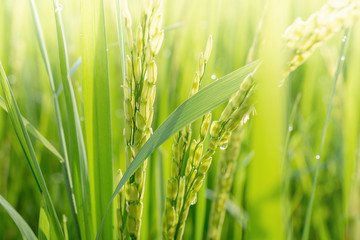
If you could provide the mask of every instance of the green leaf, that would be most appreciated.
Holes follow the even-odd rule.
[[[91,188],[91,199],[94,225],[96,229],[100,226],[102,216],[104,216],[107,209],[107,204],[112,195],[113,189],[112,143],[110,101],[110,90],[108,72],[108,63],[106,33],[103,0],[81,0],[81,19],[82,17],[81,26],[82,64],[83,76],[84,112],[86,135],[86,141],[89,169],[89,176]],[[113,226],[113,209],[106,219],[103,239],[113,239],[115,229]]]
[[[59,4],[58,0],[53,0],[53,4],[56,24],[57,35],[59,50],[60,65],[62,84],[65,97],[67,113],[68,113],[69,132],[69,146],[71,173],[74,180],[74,190],[76,205],[78,208],[78,215],[77,213],[82,238],[91,239],[93,235],[92,226],[92,213],[90,209],[91,204],[90,193],[90,188],[86,153],[84,140],[81,126],[74,92],[72,84],[67,51],[67,47],[64,30],[61,13],[61,11],[57,11]]]
[[[61,239],[63,239],[63,234],[59,220],[56,214],[55,209],[53,204],[48,190],[37,159],[29,136],[27,132],[18,107],[15,99],[12,92],[6,74],[0,61],[0,69],[1,75],[0,82],[5,96],[8,112],[15,131],[19,141],[21,145],[36,181],[40,190],[43,194],[45,200],[46,206],[49,212],[50,222],[57,236]]]
[[[76,71],[80,66],[82,62],[82,60],[80,56],[73,64],[70,68],[70,77],[72,77],[75,73]],[[61,83],[56,92],[57,96],[59,96],[63,90],[63,84]]]
[[[16,224],[22,235],[23,239],[31,240],[35,240],[37,239],[36,236],[33,232],[29,226],[17,211],[11,206],[9,202],[7,202],[0,194],[0,203],[8,213],[13,220],[15,224]]]
[[[55,230],[51,224],[50,226],[49,217],[50,217],[49,212],[46,207],[46,203],[44,197],[42,196],[40,212],[39,217],[38,235],[38,239],[49,240],[55,240],[59,239],[59,238],[56,234]]]
[[[39,217],[38,235],[38,239],[41,240],[50,240],[50,227],[49,222],[47,217],[46,208],[44,201],[44,199],[42,199],[42,200]]]
[[[56,156],[59,161],[62,162],[64,161],[61,155],[51,143],[34,127],[26,118],[22,117],[22,119],[25,125],[28,132],[32,135],[40,142],[44,145],[44,147],[48,149],[54,156]],[[8,112],[5,101],[0,95],[0,107],[4,109],[7,113]]]
[[[73,76],[78,68],[79,68],[82,62],[82,60],[80,56],[73,64],[70,69],[70,76]]]
[[[108,208],[117,194],[125,183],[150,154],[152,153],[163,143],[170,137],[181,129],[228,100],[239,88],[240,85],[244,78],[250,74],[258,65],[260,61],[255,61],[223,77],[209,85],[181,104],[159,127],[141,149],[133,161],[129,166],[116,188],[109,203]],[[97,238],[99,238],[102,229],[100,228],[97,234]]]
[[[334,77],[330,98],[329,98],[327,110],[324,125],[322,131],[318,153],[316,157],[316,167],[313,179],[312,185],[311,192],[307,208],[302,236],[302,240],[309,240],[310,227],[312,212],[313,204],[316,192],[317,185],[317,181],[320,168],[320,157],[322,153],[323,148],[328,127],[332,109],[333,104],[333,100],[335,95],[337,84],[339,77],[343,68],[344,63],[343,59],[346,52],[347,43],[349,42],[349,38],[350,30],[348,27],[344,32],[344,37],[345,41],[342,40],[341,46],[340,48],[336,71]]]
[[[29,0],[32,19],[35,27],[35,31],[38,44],[41,53],[48,77],[49,82],[52,93],[52,97],[54,102],[54,108],[59,139],[61,151],[61,156],[62,154],[64,160],[62,164],[66,186],[68,198],[73,219],[76,235],[79,240],[79,223],[77,215],[76,210],[75,202],[73,197],[74,193],[73,188],[73,182],[76,188],[79,185],[77,180],[74,182],[71,172],[68,153],[67,146],[65,139],[65,133],[62,121],[62,118],[58,98],[58,94],[56,91],[54,79],[47,51],[41,26],[37,9],[34,0]],[[85,222],[83,221],[79,220],[83,223]],[[68,145],[72,146],[71,144]],[[72,153],[72,151],[69,152]]]

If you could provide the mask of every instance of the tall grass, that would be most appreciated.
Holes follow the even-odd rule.
[[[360,56],[356,46],[359,30],[355,22],[359,15],[359,2],[354,0],[325,2],[251,1],[159,1],[84,0],[80,1],[36,0],[3,0],[0,4],[0,53],[1,69],[0,116],[0,203],[4,210],[0,210],[0,238],[9,239],[163,239],[357,239],[359,195],[358,166],[359,152],[358,81],[359,70],[356,66]],[[352,36],[343,41],[344,28],[352,28]]]

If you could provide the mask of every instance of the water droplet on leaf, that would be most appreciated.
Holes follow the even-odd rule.
[[[191,202],[191,205],[195,205],[197,202],[197,194]]]

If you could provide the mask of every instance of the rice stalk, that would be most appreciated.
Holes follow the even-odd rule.
[[[219,165],[216,176],[216,180],[215,184],[214,195],[211,206],[207,239],[220,239],[222,226],[225,218],[226,208],[226,202],[228,201],[236,168],[237,163],[237,159],[239,155],[242,138],[244,132],[243,128],[239,127],[230,135],[229,144],[226,150],[221,153],[219,161]]]
[[[222,150],[219,162],[219,166],[216,175],[214,198],[212,202],[209,223],[209,227],[207,239],[220,239],[222,226],[225,216],[225,204],[229,198],[229,196],[236,167],[236,163],[240,150],[242,140],[243,130],[242,126],[248,121],[251,115],[255,113],[255,108],[253,104],[253,89],[250,89],[247,97],[240,104],[236,118],[237,120],[233,122],[232,127],[226,130],[225,139],[220,148]]]
[[[327,40],[333,37],[337,33],[343,29],[351,26],[359,16],[360,12],[358,0],[346,0],[342,1],[338,0],[333,0],[326,4],[318,11],[314,13],[304,22],[301,18],[297,18],[292,25],[287,28],[282,38],[285,46],[287,57],[286,64],[286,70],[283,77],[286,78],[290,72],[292,72],[308,59],[317,48]]]
[[[174,141],[172,148],[173,153],[171,167],[171,177],[168,178],[167,187],[165,207],[165,214],[163,220],[163,235],[164,239],[174,239],[176,231],[176,226],[179,221],[179,217],[180,211],[183,206],[184,195],[185,191],[186,178],[183,171],[187,165],[185,157],[191,142],[191,136],[192,134],[191,123],[174,135]],[[212,36],[210,35],[206,45],[205,52],[200,54],[199,63],[199,68],[194,77],[191,90],[189,94],[189,98],[198,92],[203,78],[207,63],[211,53],[212,47]],[[203,125],[199,139],[191,144],[190,159],[200,157],[202,153],[202,146],[207,134],[209,123],[210,125],[211,114],[207,114],[203,119],[202,124]]]
[[[125,0],[123,3],[123,15],[125,28],[130,55],[126,55],[126,79],[124,85],[124,106],[126,119],[124,132],[126,145],[125,153],[126,157],[126,166],[128,167],[135,157],[141,148],[149,138],[152,133],[151,127],[153,116],[153,106],[156,94],[157,66],[155,61],[155,57],[158,53],[162,44],[164,36],[164,32],[162,29],[162,2],[145,0],[141,18],[141,22],[136,31],[136,37],[133,41],[133,35],[131,27],[131,17]],[[138,239],[140,235],[141,219],[143,209],[143,205],[142,201],[144,193],[145,183],[145,170],[147,163],[146,159],[125,185],[125,194],[127,217],[127,229],[131,239]]]
[[[239,126],[231,134],[228,143],[228,147],[220,153],[219,166],[216,173],[216,179],[214,193],[214,197],[212,201],[210,213],[208,230],[207,239],[220,239],[221,235],[222,226],[225,218],[226,208],[226,202],[228,201],[236,168],[236,162],[238,158],[240,151],[242,140],[244,133],[243,127]],[[262,16],[259,22],[255,36],[251,47],[250,47],[246,61],[248,63],[255,60],[258,53],[259,46],[262,42],[260,39],[261,30],[262,30],[263,21],[267,7],[265,6]]]
[[[129,166],[118,184],[110,200],[101,225],[97,234],[98,238],[101,234],[102,228],[107,211],[109,211],[111,204],[117,196],[119,192],[125,184],[133,175],[136,171],[146,159],[151,154],[164,142],[183,128],[208,113],[228,100],[236,92],[239,81],[243,81],[245,77],[249,75],[259,65],[259,61],[255,61],[241,68],[240,68],[210,84],[201,90],[183,103],[169,115],[165,121],[155,130],[153,134],[140,150],[135,158]],[[208,98],[208,96],[215,96],[212,98]]]
[[[253,110],[249,97],[253,91],[254,83],[252,73],[245,78],[236,94],[231,98],[221,115],[219,120],[212,122],[211,127],[210,124],[210,114],[205,116],[203,120],[198,140],[193,141],[190,148],[190,154],[185,173],[185,187],[184,202],[179,214],[179,221],[176,227],[175,239],[182,239],[185,227],[185,223],[187,218],[190,206],[195,204],[197,200],[197,195],[204,181],[207,172],[210,166],[215,151],[218,147],[222,148],[226,148],[231,132],[234,131],[237,126],[247,121],[249,115]],[[210,127],[208,147],[206,152],[203,154],[203,144],[209,125]]]

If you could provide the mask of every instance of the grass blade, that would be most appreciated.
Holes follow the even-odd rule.
[[[37,9],[34,0],[29,0],[31,12],[32,17],[36,32],[36,37],[46,70],[52,94],[54,105],[56,120],[57,127],[60,145],[61,151],[64,161],[62,165],[63,169],[67,192],[69,202],[77,238],[79,238],[79,223],[77,218],[76,209],[76,204],[73,197],[74,193],[73,188],[73,181],[70,166],[68,153],[66,145],[64,130],[58,97],[58,95],[56,91],[54,79],[48,55],[41,26]]]
[[[38,232],[38,239],[41,240],[50,240],[51,238],[50,231],[50,227],[49,222],[47,217],[46,208],[45,204],[43,199],[42,199],[40,211],[39,215]]]
[[[105,214],[108,201],[112,195],[113,189],[112,144],[110,102],[110,92],[108,72],[108,63],[106,33],[103,0],[81,0],[82,34],[82,62],[83,78],[84,100],[84,109],[86,136],[86,144],[88,156],[90,182],[91,184],[91,195],[94,226],[97,230],[101,223],[101,219]],[[103,239],[113,239],[114,230],[113,225],[113,210],[108,216],[107,215]]]
[[[82,58],[80,56],[73,64],[70,69],[70,76],[73,76],[78,68],[79,68],[82,62]]]
[[[70,77],[72,77],[75,73],[76,71],[80,66],[82,62],[82,60],[80,56],[73,64],[70,68]],[[56,91],[57,96],[59,96],[63,90],[63,85],[62,82],[58,88],[57,93]]]
[[[159,127],[145,144],[139,152],[124,174],[110,200],[108,208],[117,194],[125,183],[149,155],[153,152],[164,142],[170,137],[181,129],[228,100],[239,88],[241,81],[257,67],[260,61],[255,61],[233,72],[214,82],[203,89],[187,100],[176,109]],[[102,229],[103,221],[97,235],[97,239],[100,237]]]
[[[37,240],[37,238],[35,234],[34,234],[32,230],[29,226],[17,211],[0,195],[0,203],[8,213],[13,220],[15,224],[16,224],[22,235],[23,239],[32,240]]]
[[[53,4],[55,17],[59,50],[60,66],[62,81],[69,121],[70,147],[69,152],[71,153],[70,158],[71,170],[72,178],[76,181],[74,182],[75,192],[75,198],[78,208],[78,215],[80,226],[80,230],[82,238],[92,238],[92,223],[90,207],[91,205],[89,180],[87,162],[87,158],[83,135],[76,103],[75,95],[72,84],[70,74],[71,76],[67,52],[67,48],[63,25],[62,20],[61,11],[58,11],[59,2],[57,0],[53,0]],[[77,64],[80,65],[81,61]]]
[[[316,156],[316,167],[314,175],[312,184],[311,193],[307,209],[306,214],[303,233],[301,240],[308,240],[309,238],[310,226],[312,211],[313,204],[315,196],[318,175],[320,168],[320,158],[324,144],[325,139],[328,126],[332,109],[334,95],[336,90],[337,82],[343,67],[344,63],[345,57],[344,57],[349,36],[350,30],[346,28],[340,49],[338,61],[336,71],[333,82],[332,89],[328,104],[324,126],[322,132],[318,153]]]
[[[282,188],[286,195],[287,196],[290,196],[290,186],[289,188],[290,182],[288,180],[290,173],[289,149],[289,146],[291,134],[293,130],[293,126],[297,111],[298,111],[299,103],[301,98],[301,94],[299,92],[296,98],[292,107],[291,114],[290,112],[288,123],[288,128],[286,134],[284,148],[283,153],[282,166],[283,164],[284,179]],[[291,225],[291,214],[289,210],[290,201],[290,197],[286,197],[284,200],[286,206],[284,209],[284,216],[286,227],[286,238],[288,239],[292,239],[293,235]]]
[[[34,176],[38,184],[40,190],[43,194],[45,200],[46,206],[48,210],[50,219],[49,220],[57,236],[61,239],[63,238],[63,234],[59,220],[56,214],[55,209],[53,204],[48,190],[37,159],[29,136],[27,132],[15,99],[12,92],[6,74],[0,61],[1,80],[0,81],[5,97],[10,117],[16,134],[25,154]]]
[[[32,135],[40,142],[44,145],[44,147],[48,149],[60,162],[63,162],[64,161],[62,156],[61,155],[53,145],[36,129],[26,118],[22,117],[22,119],[28,132]],[[8,112],[5,100],[0,96],[0,107],[4,109],[7,113]]]

